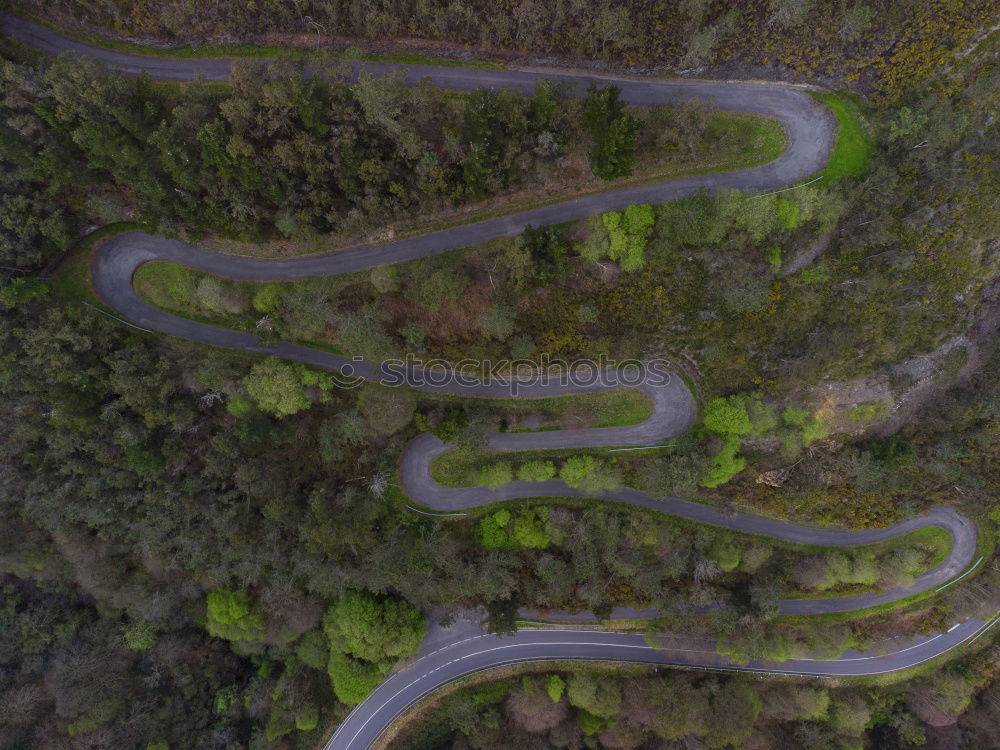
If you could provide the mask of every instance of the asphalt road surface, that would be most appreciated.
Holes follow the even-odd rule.
[[[428,383],[424,372],[386,367],[289,343],[266,344],[256,336],[179,318],[143,302],[131,286],[135,270],[146,261],[163,260],[238,280],[285,280],[351,272],[422,257],[521,233],[526,225],[550,225],[622,208],[632,203],[659,203],[679,199],[701,189],[778,190],[810,178],[825,165],[834,142],[836,124],[828,111],[800,89],[773,83],[741,83],[601,77],[550,70],[494,70],[360,63],[354,66],[377,74],[403,69],[410,84],[428,78],[438,87],[462,92],[484,86],[531,92],[543,77],[580,93],[592,82],[620,86],[624,102],[648,106],[695,96],[716,109],[762,114],[782,122],[789,145],[780,157],[760,167],[620,189],[393,242],[351,248],[328,254],[273,260],[215,254],[175,240],[133,231],[105,242],[94,258],[91,280],[100,299],[132,325],[194,341],[293,360],[378,382],[401,384],[432,391],[488,398],[510,398],[512,383],[505,380]],[[513,662],[560,660],[628,661],[698,669],[717,669],[828,677],[883,674],[919,664],[984,634],[997,623],[973,619],[955,625],[947,632],[885,647],[876,654],[849,652],[834,660],[793,659],[777,664],[758,662],[738,667],[717,655],[713,643],[673,637],[654,650],[640,636],[591,630],[522,629],[513,637],[495,637],[469,625],[430,636],[416,658],[394,673],[342,723],[327,745],[328,749],[368,748],[399,714],[430,691],[464,675]],[[974,524],[951,508],[940,508],[888,528],[857,531],[809,526],[744,514],[724,514],[708,506],[674,499],[660,499],[624,488],[601,497],[728,528],[807,544],[847,547],[881,541],[918,528],[937,526],[951,533],[953,543],[947,558],[909,587],[849,597],[782,601],[780,611],[791,614],[839,612],[872,606],[944,586],[971,568],[978,543]],[[570,431],[489,435],[489,447],[497,451],[651,445],[685,433],[696,419],[695,401],[680,379],[647,371],[638,386],[653,402],[652,416],[636,426]],[[430,461],[449,447],[427,433],[409,444],[400,465],[400,482],[417,504],[438,510],[454,510],[513,498],[579,495],[561,481],[515,482],[497,489],[440,487],[429,476]],[[4,14],[2,31],[50,55],[66,53],[96,58],[110,68],[132,75],[143,71],[160,80],[228,80],[231,61],[157,58],[99,49],[61,36],[27,20]],[[616,372],[606,370],[596,382],[569,384],[533,380],[516,383],[519,398],[611,390],[624,385]],[[620,608],[615,615],[629,617],[656,614]]]
[[[521,629],[514,636],[500,637],[463,629],[451,637],[428,643],[413,661],[387,679],[341,723],[326,745],[326,750],[359,750],[370,747],[384,730],[410,706],[437,688],[461,677],[506,664],[539,661],[618,661],[703,670],[712,670],[825,678],[880,675],[918,665],[962,644],[978,639],[994,626],[998,620],[970,619],[955,626],[946,633],[924,636],[871,653],[851,650],[834,660],[791,659],[780,663],[753,661],[744,666],[734,665],[718,655],[711,641],[687,638],[671,638],[655,649],[647,644],[643,636],[590,630]]]

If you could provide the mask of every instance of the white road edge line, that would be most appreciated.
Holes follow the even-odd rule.
[[[825,674],[788,670],[719,665],[711,666],[676,664],[635,660],[635,663],[648,663],[705,671],[729,671],[747,673],[785,675],[829,679],[835,677],[860,677],[881,675],[916,667],[947,652],[941,652],[904,667],[857,675],[846,673],[835,673]],[[640,649],[654,652],[659,651],[645,644],[617,644],[599,643],[553,642],[543,643],[509,644],[464,655],[453,661],[459,661],[495,651],[521,647],[544,646],[598,646]],[[500,662],[473,671],[468,674],[484,671],[508,664],[519,663],[571,660],[590,661],[623,661],[616,659],[561,657],[534,657],[525,659]],[[431,673],[424,673],[381,703],[351,738],[346,747],[350,748],[352,743],[377,714],[394,699]],[[991,622],[986,623],[947,651],[953,650],[964,644],[970,645],[1000,622],[1000,614],[996,614]],[[405,711],[442,685],[436,685],[423,692],[388,721],[386,728]],[[897,652],[867,658],[882,658],[923,646],[945,634],[939,634],[932,638]],[[534,632],[582,632],[597,633],[602,631],[539,630]],[[324,749],[331,750],[338,733],[338,728]],[[341,728],[346,725],[350,715],[357,711],[364,703],[357,706],[341,724]],[[696,650],[681,650],[685,653],[716,653]],[[452,682],[468,675],[462,673],[447,682]],[[814,659],[799,659],[795,661],[822,661]],[[948,632],[952,631],[962,624],[956,624]]]
[[[966,572],[943,585],[935,590],[935,594],[952,585],[973,572],[984,558],[981,555]]]
[[[764,197],[777,194],[796,189],[801,188],[814,183],[824,178],[825,175],[821,175],[805,183],[785,188],[775,191],[750,197]]]
[[[83,304],[106,316],[126,325],[134,329],[149,333],[155,333],[154,331],[133,324],[90,303],[85,300],[80,300]]]

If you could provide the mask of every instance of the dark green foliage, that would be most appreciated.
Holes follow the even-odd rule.
[[[567,264],[567,247],[563,244],[560,234],[556,228],[548,227],[534,228],[529,225],[521,236],[520,241],[521,246],[529,253],[534,265],[534,277],[538,282],[543,283],[560,278],[565,271]]]
[[[640,122],[633,116],[625,112],[623,104],[619,101],[620,89],[611,84],[600,89],[592,83],[584,101],[584,124],[592,140],[591,167],[594,174],[603,179],[609,180],[630,175],[634,166]]]
[[[491,601],[486,606],[487,619],[485,624],[490,632],[499,635],[511,635],[516,632],[518,620],[518,602],[512,598],[504,598]]]

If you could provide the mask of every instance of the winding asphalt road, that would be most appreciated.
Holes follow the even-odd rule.
[[[373,381],[445,393],[488,398],[523,397],[551,396],[637,386],[652,400],[652,415],[634,426],[572,431],[489,435],[489,448],[499,451],[650,445],[684,434],[695,421],[697,406],[681,380],[648,365],[639,384],[615,371],[601,371],[593,382],[490,381],[443,379],[433,383],[426,372],[348,358],[289,343],[266,344],[257,336],[179,318],[147,304],[133,291],[132,278],[139,265],[154,260],[169,261],[237,280],[284,280],[343,273],[396,263],[521,233],[526,225],[549,225],[621,208],[633,203],[658,203],[679,199],[699,189],[777,190],[808,178],[824,166],[834,143],[835,125],[830,113],[802,90],[779,84],[737,83],[597,77],[554,71],[506,71],[364,63],[354,66],[378,74],[402,68],[411,84],[427,77],[440,88],[461,91],[487,86],[530,92],[543,77],[579,94],[591,83],[615,82],[627,103],[648,106],[695,96],[718,109],[761,114],[781,121],[789,143],[781,157],[760,167],[610,191],[391,243],[355,247],[328,254],[272,260],[215,254],[165,237],[130,231],[110,239],[97,251],[92,268],[93,286],[101,299],[132,325],[198,342],[294,360]],[[672,640],[655,650],[639,636],[590,630],[527,629],[503,640],[466,626],[428,638],[417,658],[392,675],[340,725],[327,748],[368,748],[395,717],[428,692],[463,675],[512,662],[573,659],[642,662],[698,669],[723,669],[825,677],[882,674],[918,664],[980,636],[997,622],[971,619],[935,636],[922,636],[873,656],[849,652],[831,661],[793,659],[778,664],[755,662],[741,668],[716,655],[714,643]],[[841,612],[872,606],[944,586],[970,568],[977,544],[976,526],[952,508],[940,508],[888,528],[859,531],[814,527],[744,514],[727,515],[707,506],[674,499],[659,499],[624,488],[600,497],[741,531],[812,545],[852,546],[881,541],[915,529],[934,526],[947,530],[954,540],[947,558],[909,587],[849,597],[782,601],[779,610],[790,615]],[[409,443],[400,465],[400,482],[417,503],[439,510],[452,510],[517,498],[579,495],[559,480],[511,483],[500,488],[443,488],[430,478],[430,461],[450,447],[426,433]],[[70,53],[90,57],[128,75],[146,71],[155,79],[227,81],[231,61],[156,58],[104,50],[71,40],[21,18],[3,15],[3,32],[50,54]]]

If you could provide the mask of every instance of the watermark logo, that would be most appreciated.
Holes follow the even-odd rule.
[[[454,363],[440,358],[427,360],[411,355],[401,359],[387,359],[376,365],[358,357],[346,362],[329,378],[337,388],[356,388],[367,380],[389,387],[408,387],[422,390],[485,397],[524,397],[641,387],[663,387],[673,378],[668,361],[660,359],[641,361],[636,359],[616,360],[603,355],[597,359],[580,359],[569,361],[544,354],[537,359],[499,360],[464,359]]]

